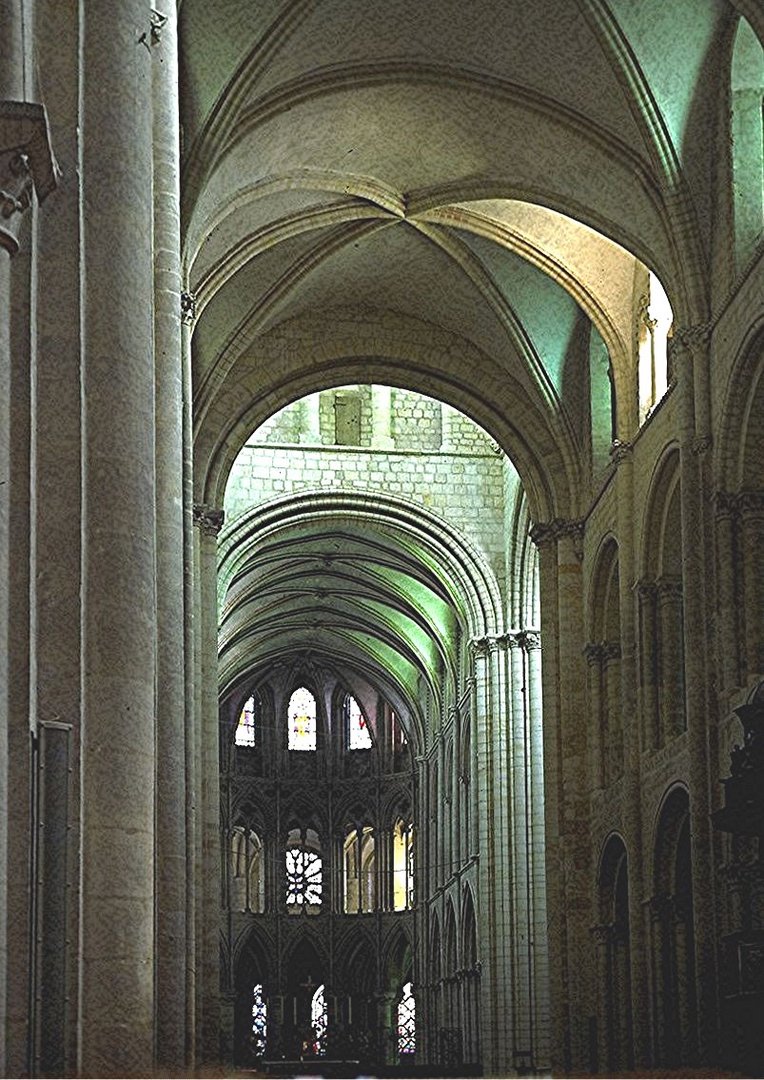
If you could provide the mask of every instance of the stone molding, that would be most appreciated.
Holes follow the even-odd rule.
[[[205,504],[195,504],[193,510],[193,524],[200,528],[201,533],[206,536],[217,537],[224,524],[225,514],[224,509],[217,509]]]
[[[18,250],[18,229],[21,217],[32,204],[33,192],[41,204],[58,184],[59,171],[52,154],[46,113],[42,104],[12,101],[0,101],[0,244],[13,254]]]

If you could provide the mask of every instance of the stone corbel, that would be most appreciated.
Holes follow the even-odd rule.
[[[52,154],[45,108],[41,104],[0,100],[0,245],[13,254],[18,250],[18,232],[22,215],[32,204],[33,194],[40,204],[57,185],[59,171]]]

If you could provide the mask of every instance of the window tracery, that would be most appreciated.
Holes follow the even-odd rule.
[[[313,1053],[322,1057],[325,1053],[326,1036],[328,1024],[325,987],[322,983],[316,990],[311,1001],[311,1024],[314,1036]]]
[[[318,838],[315,832],[309,829],[303,839],[297,829],[290,831],[285,858],[286,880],[286,902],[288,911],[296,912],[304,908],[321,907],[323,892],[323,867]]]

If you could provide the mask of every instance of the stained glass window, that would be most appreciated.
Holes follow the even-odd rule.
[[[320,905],[322,901],[322,860],[320,855],[303,848],[289,848],[286,853],[286,874],[287,882],[286,901],[287,905]]]
[[[372,748],[372,739],[364,716],[356,700],[352,695],[347,694],[344,703],[348,746],[350,750],[368,749]]]
[[[288,746],[290,750],[312,751],[316,749],[316,717],[317,713],[316,700],[313,694],[303,686],[294,691],[290,699],[288,711],[288,725],[289,729]]]
[[[311,1006],[311,1023],[315,1037],[314,1044],[316,1055],[323,1055],[325,1051],[325,1046],[327,1027],[327,1009],[324,984],[322,984],[316,990],[313,996]]]
[[[252,1049],[254,1056],[260,1057],[264,1055],[266,1050],[267,1026],[267,1005],[263,993],[263,984],[255,984],[253,991],[252,1022]]]
[[[415,1010],[415,1001],[412,984],[409,980],[403,987],[401,999],[398,1004],[397,1011],[397,1041],[399,1054],[414,1054],[416,1049]]]
[[[256,725],[257,705],[254,694],[245,701],[241,711],[235,734],[235,745],[242,746],[254,747],[256,742]]]

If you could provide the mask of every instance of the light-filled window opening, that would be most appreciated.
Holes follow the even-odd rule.
[[[319,1056],[324,1056],[326,1049],[326,1038],[328,1023],[325,987],[322,983],[316,990],[311,1001],[311,1024],[314,1037],[312,1052]]]
[[[665,394],[668,386],[667,345],[668,335],[673,323],[673,312],[667,295],[656,275],[650,272],[647,292],[640,299],[638,313],[638,370],[639,416],[640,424],[647,418]]]
[[[347,834],[344,843],[344,911],[349,914],[367,913],[375,910],[376,860],[374,835],[371,827],[367,826],[360,830],[354,829]]]
[[[252,1035],[251,1046],[254,1057],[261,1057],[265,1055],[267,1036],[267,1004],[263,992],[263,984],[256,984],[253,989],[252,1024]]]
[[[316,747],[316,734],[317,712],[316,700],[313,694],[305,687],[300,687],[291,694],[288,710],[288,746],[289,750],[308,751],[314,751]]]
[[[397,1007],[397,1046],[399,1055],[414,1055],[416,1050],[416,1014],[415,999],[411,980],[402,987],[402,995]]]
[[[255,747],[256,741],[257,722],[259,718],[259,703],[256,699],[255,695],[251,695],[245,702],[241,711],[235,733],[235,746]]]
[[[372,738],[365,718],[357,701],[352,695],[348,694],[344,700],[344,706],[345,724],[347,736],[347,743],[349,750],[372,749]]]
[[[759,247],[764,227],[764,49],[749,22],[741,16],[735,38],[731,70],[731,139],[732,153],[735,263],[738,272],[742,271]]]
[[[235,826],[231,833],[230,856],[229,905],[231,910],[248,911],[261,914],[264,910],[264,886],[265,882],[263,846],[258,834],[241,826]]]
[[[393,904],[394,910],[399,911],[407,910],[413,907],[414,899],[414,867],[413,826],[398,819],[394,827],[393,834]]]

